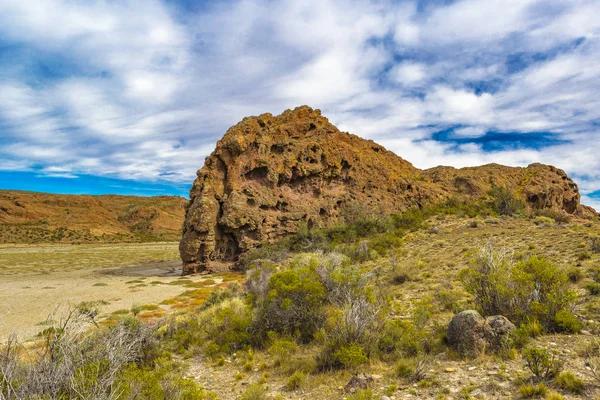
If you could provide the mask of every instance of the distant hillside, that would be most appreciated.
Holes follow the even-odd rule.
[[[112,195],[91,196],[87,195],[62,195],[43,193],[0,190],[0,243],[79,243],[102,242],[131,242],[165,240],[179,240],[185,211],[186,199],[174,196],[144,197]]]

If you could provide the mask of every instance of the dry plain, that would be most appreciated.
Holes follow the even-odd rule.
[[[0,342],[14,332],[22,340],[29,339],[44,328],[44,321],[56,310],[60,311],[83,301],[96,303],[101,311],[101,318],[119,310],[129,310],[134,307],[155,304],[166,312],[168,306],[158,304],[185,291],[183,285],[203,279],[199,277],[181,279],[177,243],[163,243],[60,245],[0,245],[0,302],[2,306],[0,314]]]

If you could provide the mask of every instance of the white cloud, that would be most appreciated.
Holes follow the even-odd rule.
[[[393,67],[389,74],[395,82],[409,86],[413,84],[417,83],[423,80],[426,76],[426,70],[424,65],[417,63],[408,62],[406,63],[398,64]]]
[[[93,1],[43,0],[34,2],[7,0],[0,2],[0,38],[26,50],[8,65],[0,65],[1,170],[18,170],[40,165],[45,174],[92,174],[144,180],[166,180],[189,183],[225,130],[243,117],[307,104],[321,109],[339,128],[379,141],[421,168],[444,164],[466,166],[495,162],[519,166],[538,161],[557,165],[577,177],[584,195],[600,190],[600,160],[594,152],[600,145],[600,69],[600,23],[595,17],[600,11],[599,0],[510,0],[506,1],[462,0],[445,5],[441,2],[335,1],[272,2],[265,0],[236,0],[206,3],[199,14],[189,14],[175,3],[156,0]],[[524,133],[547,132],[551,138],[566,141],[532,148],[512,146],[490,153],[467,139],[484,136],[487,131]],[[433,132],[456,127],[448,142],[431,140]],[[34,72],[42,64],[52,73]],[[451,139],[462,138],[460,147]]]

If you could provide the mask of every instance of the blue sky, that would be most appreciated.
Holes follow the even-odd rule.
[[[166,0],[74,1],[70,0],[0,1],[0,187],[69,193],[186,194],[197,171],[227,128],[246,116],[269,112],[276,114],[304,103],[319,109],[339,128],[375,140],[422,169],[438,165],[469,166],[494,162],[521,167],[536,161],[564,168],[578,183],[585,203],[600,209],[600,18],[600,0],[575,0],[349,1],[307,0],[300,1],[222,0],[216,1]]]

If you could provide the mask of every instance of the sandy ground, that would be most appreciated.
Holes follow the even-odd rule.
[[[155,304],[184,292],[186,288],[179,284],[180,276],[180,263],[177,252],[177,243],[162,243],[158,244],[141,244],[66,246],[0,246],[0,343],[14,332],[23,341],[44,329],[43,323],[57,308],[59,313],[70,305],[85,301],[101,301],[106,304],[100,306],[101,313],[105,315],[120,309],[129,309],[135,305]],[[186,282],[203,279],[187,276]]]

